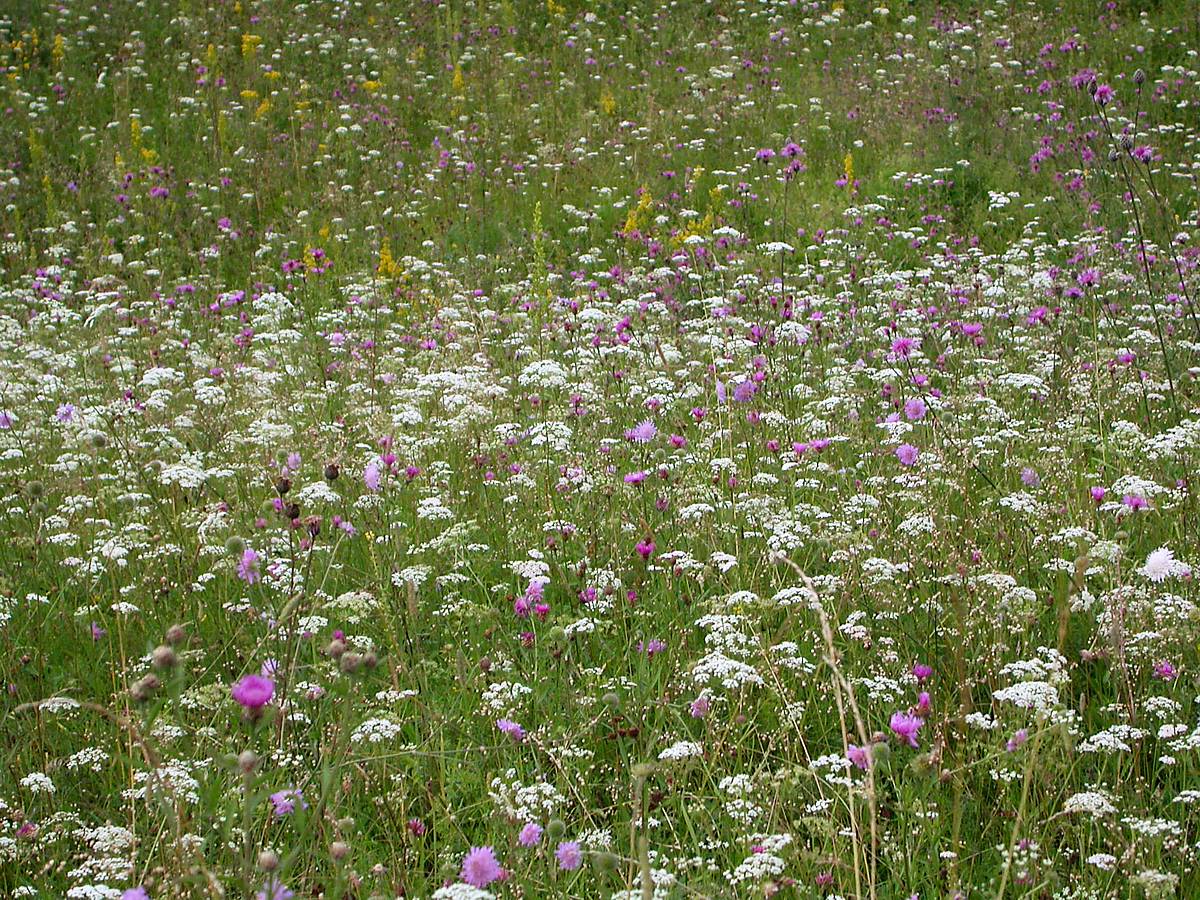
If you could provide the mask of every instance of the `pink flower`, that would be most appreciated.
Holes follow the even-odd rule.
[[[232,686],[231,691],[234,700],[247,709],[252,711],[259,710],[271,701],[274,693],[274,683],[269,679],[253,673],[245,676]]]
[[[891,717],[889,724],[891,731],[899,738],[911,747],[915,748],[919,747],[916,736],[923,724],[923,720],[907,713],[894,712]]]
[[[259,554],[250,547],[246,547],[237,566],[237,576],[248,584],[253,584],[261,580],[261,576],[258,570],[258,564],[260,560]]]
[[[911,466],[915,464],[919,453],[918,448],[910,444],[905,443],[896,448],[895,455],[902,465],[907,466]]]
[[[1154,670],[1154,676],[1160,680],[1169,681],[1174,680],[1178,675],[1178,669],[1169,661],[1163,660],[1156,663]]]
[[[379,490],[381,485],[381,471],[377,462],[372,461],[366,468],[363,473],[363,479],[365,484],[368,489],[374,492]]]
[[[850,743],[847,750],[847,757],[850,762],[858,768],[865,771],[870,766],[870,753],[867,748],[858,746]]]
[[[691,702],[689,709],[690,715],[694,718],[703,718],[708,714],[711,705],[707,695],[701,695]]]

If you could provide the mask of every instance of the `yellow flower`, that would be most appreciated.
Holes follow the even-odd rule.
[[[244,58],[250,58],[254,56],[258,47],[262,42],[262,38],[257,35],[247,33],[242,35],[241,42],[241,51]]]

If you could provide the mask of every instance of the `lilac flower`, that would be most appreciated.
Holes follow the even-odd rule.
[[[270,794],[269,799],[272,804],[275,818],[283,818],[293,813],[299,804],[300,809],[307,809],[308,805],[305,801],[300,790],[295,788],[290,788]]]
[[[706,695],[702,694],[690,703],[689,709],[690,715],[694,718],[703,718],[708,714],[711,705],[710,701]]]
[[[62,423],[68,423],[75,420],[76,407],[70,403],[66,403],[59,406],[56,410],[55,416],[58,421]]]
[[[279,879],[274,876],[270,876],[264,884],[263,889],[257,892],[255,896],[256,900],[292,900],[295,896],[294,892],[288,889]]]
[[[646,444],[653,440],[658,432],[655,423],[648,419],[641,422],[633,428],[629,429],[625,432],[625,436],[629,441],[639,444]]]
[[[249,674],[242,678],[232,686],[231,691],[233,699],[248,710],[254,711],[262,708],[272,699],[274,692],[274,684],[271,680],[255,674]]]
[[[536,846],[540,842],[543,832],[542,826],[531,822],[525,824],[518,835],[518,842],[522,847],[529,848]]]
[[[377,461],[373,461],[364,469],[363,476],[364,483],[369,490],[376,492],[380,490],[381,482],[381,471]]]
[[[1028,487],[1038,487],[1041,483],[1040,477],[1036,471],[1029,467],[1024,467],[1021,472],[1020,477],[1023,484]]]
[[[506,718],[496,719],[496,725],[499,730],[510,737],[514,742],[519,743],[523,741],[526,735],[524,728],[519,724]]]
[[[582,854],[579,843],[572,841],[565,841],[559,843],[555,852],[555,856],[561,869],[571,871],[577,870],[582,865]]]
[[[915,464],[919,453],[918,448],[910,444],[905,443],[896,448],[895,455],[902,465],[907,466],[911,466]]]
[[[258,570],[258,564],[260,560],[259,554],[250,547],[246,547],[237,566],[237,576],[248,584],[253,584],[261,580],[261,576]]]
[[[493,848],[489,846],[482,847],[472,847],[464,859],[459,877],[469,885],[478,888],[483,888],[502,877],[503,871],[495,855]]]
[[[899,738],[911,747],[915,748],[919,747],[916,736],[924,721],[916,716],[900,712],[894,712],[891,717],[889,724],[891,731]]]
[[[917,397],[909,400],[905,403],[904,410],[905,417],[911,421],[917,421],[923,419],[928,411],[925,403],[921,398]]]
[[[138,886],[126,890],[122,892],[120,900],[149,900],[149,896],[144,887]]]

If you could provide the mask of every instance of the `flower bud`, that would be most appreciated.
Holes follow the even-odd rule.
[[[350,846],[346,843],[342,841],[334,841],[330,846],[330,856],[336,861],[342,861],[350,853]]]
[[[237,758],[237,764],[240,771],[244,774],[248,775],[254,771],[258,764],[259,759],[256,753],[252,750],[246,749],[239,754]]]
[[[135,701],[140,702],[145,702],[150,699],[161,685],[160,679],[153,674],[149,674],[133,684],[130,688],[130,694]]]
[[[278,868],[280,861],[278,856],[274,851],[268,850],[263,850],[258,857],[258,867],[265,872],[273,872]]]
[[[152,653],[152,663],[155,669],[166,670],[173,669],[178,663],[178,658],[173,648],[168,645],[159,645]]]

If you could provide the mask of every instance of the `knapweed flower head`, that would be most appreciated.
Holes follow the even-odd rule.
[[[901,464],[905,466],[911,466],[916,463],[919,453],[918,448],[911,444],[905,443],[897,447],[895,451],[895,455]]]
[[[462,881],[476,888],[483,888],[502,877],[504,873],[491,846],[472,847],[463,860],[460,876]]]
[[[656,437],[658,430],[654,422],[650,419],[646,419],[625,432],[625,436],[630,442],[638,444],[648,444]]]
[[[246,709],[252,711],[259,710],[270,702],[274,694],[274,683],[269,679],[256,674],[249,674],[244,676],[232,686],[231,691],[233,699]]]
[[[918,748],[917,733],[924,723],[923,719],[911,714],[900,712],[894,712],[891,717],[889,723],[890,730],[903,742],[913,748]]]

